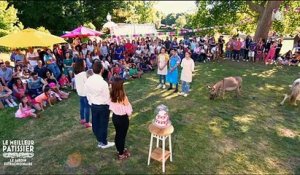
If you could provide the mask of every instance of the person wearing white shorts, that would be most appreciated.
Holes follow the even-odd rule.
[[[254,57],[255,59],[254,55],[255,57],[255,52],[253,50],[249,50],[248,54],[249,60],[254,62]]]

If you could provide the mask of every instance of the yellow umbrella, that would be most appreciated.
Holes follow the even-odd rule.
[[[46,47],[51,46],[55,44],[62,43],[66,43],[66,41],[62,38],[44,32],[38,31],[34,29],[29,28],[18,32],[14,32],[5,36],[0,38],[0,46],[3,46],[13,48],[18,48],[37,47]]]

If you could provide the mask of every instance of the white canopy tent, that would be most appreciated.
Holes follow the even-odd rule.
[[[157,31],[154,24],[133,24],[119,23],[117,24],[111,21],[111,16],[108,12],[107,19],[108,22],[103,25],[103,28],[109,28],[110,30],[110,34],[115,36],[128,35],[133,36],[131,35],[156,34],[157,32]]]

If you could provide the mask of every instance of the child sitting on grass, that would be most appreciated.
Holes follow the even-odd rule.
[[[65,74],[62,74],[60,79],[59,80],[59,84],[61,87],[62,88],[66,88],[71,87],[70,81],[69,80]]]
[[[47,101],[49,105],[52,106],[53,106],[51,102],[51,87],[50,89],[49,85],[46,85],[43,91],[43,93],[36,97],[35,100],[38,104],[39,103],[41,110],[44,111],[44,107],[46,107],[46,105]]]
[[[19,108],[15,114],[15,117],[18,118],[36,117],[38,116],[34,113],[36,111],[30,107],[29,101],[27,97],[28,96],[23,96],[21,100],[21,103],[19,104]]]
[[[130,77],[133,78],[141,78],[142,72],[143,71],[138,71],[138,70],[135,64],[131,64],[130,66],[129,73]]]
[[[35,101],[35,99],[31,97],[31,95],[27,93],[25,93],[25,97],[26,96],[28,100],[28,104],[36,110],[39,111],[41,111],[41,108],[39,103]]]

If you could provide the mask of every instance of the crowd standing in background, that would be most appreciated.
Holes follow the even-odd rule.
[[[29,106],[35,106],[35,98],[42,94],[46,84],[50,87],[50,95],[51,99],[60,101],[67,98],[69,94],[62,90],[68,88],[75,89],[75,81],[74,66],[76,62],[82,61],[84,71],[91,71],[94,61],[98,60],[102,63],[104,70],[102,75],[104,80],[110,85],[116,77],[126,80],[141,78],[144,73],[150,72],[157,68],[157,72],[159,80],[157,88],[166,88],[166,83],[170,83],[168,90],[172,89],[174,84],[175,88],[175,92],[178,92],[178,86],[179,70],[182,65],[185,71],[184,63],[182,61],[186,56],[190,56],[191,60],[200,62],[217,61],[221,59],[227,59],[238,62],[240,61],[263,62],[266,64],[294,65],[298,65],[300,60],[300,41],[298,41],[295,47],[287,52],[281,55],[282,41],[274,36],[270,37],[266,40],[262,39],[255,41],[249,35],[244,39],[235,36],[231,38],[226,43],[221,35],[217,40],[213,37],[207,36],[205,37],[185,37],[180,41],[175,37],[168,37],[164,40],[157,38],[152,38],[148,37],[132,39],[120,39],[110,38],[99,42],[90,40],[83,42],[79,39],[74,39],[72,44],[53,45],[53,49],[46,48],[38,49],[28,48],[25,54],[19,49],[14,50],[11,55],[11,59],[15,64],[14,68],[11,66],[9,61],[4,62],[0,62],[1,101],[4,106],[15,107],[16,100],[20,101],[25,96],[30,97]],[[189,82],[182,80],[183,85],[182,94],[186,96]],[[82,118],[88,119],[83,117],[86,113],[82,108]],[[84,94],[79,93],[79,96],[84,97]],[[193,65],[188,67],[193,70]],[[48,105],[44,101],[43,106]],[[81,99],[83,105],[84,98]]]

